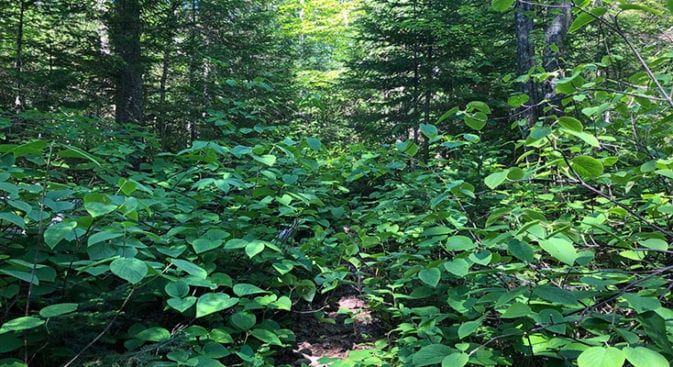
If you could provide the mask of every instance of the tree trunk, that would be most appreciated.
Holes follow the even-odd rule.
[[[22,77],[23,63],[22,54],[23,46],[24,16],[27,5],[26,0],[21,0],[20,5],[19,16],[17,28],[16,47],[15,65],[16,79],[16,96],[14,104],[15,110],[18,112],[24,108],[25,104],[25,97],[23,93],[23,82]]]
[[[530,2],[526,1],[518,1],[516,6],[515,19],[515,24],[517,48],[517,73],[520,75],[527,75],[535,65],[535,50],[534,45],[531,39],[531,34],[533,30],[533,19],[531,16],[532,8]],[[524,118],[527,122],[526,129],[522,133],[527,136],[527,130],[534,125],[537,120],[538,114],[537,108],[538,98],[535,84],[532,78],[528,78],[519,85],[520,91],[529,96],[529,102],[518,112],[519,118]]]
[[[140,5],[138,0],[114,0],[113,5],[113,11],[110,37],[116,53],[121,59],[121,66],[117,75],[116,104],[115,121],[120,122],[127,122],[142,124],[144,116],[143,91],[143,68],[141,56],[141,42]]]
[[[553,78],[545,80],[542,86],[542,92],[545,99],[550,105],[554,106],[558,104],[559,97],[555,91],[556,83],[562,76],[563,71],[560,59],[563,52],[563,41],[568,30],[571,20],[571,4],[566,0],[556,0],[552,2],[550,10],[551,19],[545,32],[545,47],[543,55],[543,66],[545,71],[556,74]]]

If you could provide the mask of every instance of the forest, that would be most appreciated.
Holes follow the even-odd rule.
[[[0,0],[0,367],[336,366],[670,367],[673,354],[673,0]]]

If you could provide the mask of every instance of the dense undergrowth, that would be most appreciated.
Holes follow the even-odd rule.
[[[288,315],[345,284],[356,287],[390,329],[387,337],[331,366],[605,366],[666,367],[673,358],[672,260],[673,103],[645,73],[635,74],[624,91],[616,91],[601,71],[619,58],[606,58],[597,63],[580,65],[556,84],[564,98],[555,115],[550,112],[532,128],[517,120],[511,128],[524,132],[520,140],[496,136],[506,128],[489,120],[490,106],[477,101],[448,112],[433,125],[420,125],[420,132],[431,142],[429,160],[419,159],[419,146],[411,140],[387,146],[354,145],[328,146],[317,137],[297,135],[289,128],[261,124],[239,127],[212,110],[211,129],[224,138],[194,142],[190,148],[174,153],[162,152],[147,133],[75,112],[5,114],[0,123],[3,142],[0,146],[0,354],[0,366],[271,366],[293,346],[295,336]],[[670,53],[651,61],[658,82],[666,91],[671,89]],[[519,108],[526,100],[510,97],[511,108]],[[442,125],[461,133],[444,136]],[[544,80],[552,76],[541,73],[530,77]]]

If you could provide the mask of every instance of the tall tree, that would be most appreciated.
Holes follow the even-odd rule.
[[[114,50],[119,57],[119,66],[116,72],[116,98],[115,121],[120,122],[130,122],[138,124],[142,124],[144,120],[143,79],[143,65],[141,55],[141,6],[139,0],[115,0],[112,4],[112,12],[110,20],[110,39]]]

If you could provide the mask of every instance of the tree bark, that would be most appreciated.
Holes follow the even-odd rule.
[[[527,75],[535,65],[535,50],[534,45],[531,39],[531,34],[533,30],[533,18],[531,17],[532,7],[529,1],[518,1],[516,5],[515,20],[515,25],[517,49],[517,71],[518,75]],[[529,97],[528,103],[519,111],[519,115],[527,120],[527,130],[522,133],[527,134],[528,128],[534,125],[538,117],[538,111],[537,107],[538,101],[536,86],[532,78],[529,78],[519,84],[520,91]]]
[[[545,71],[556,74],[553,78],[545,80],[542,86],[542,92],[546,101],[553,106],[557,104],[560,97],[556,92],[556,83],[563,75],[562,63],[560,59],[563,53],[563,43],[571,22],[571,4],[566,0],[556,0],[552,2],[550,10],[551,19],[548,24],[545,34],[545,48],[543,54],[543,67]]]
[[[115,119],[117,122],[143,124],[144,114],[143,91],[143,69],[141,51],[141,40],[140,7],[139,0],[114,0],[113,5],[112,23],[110,27],[110,37],[116,53],[120,57],[121,65],[117,74],[116,101]]]

